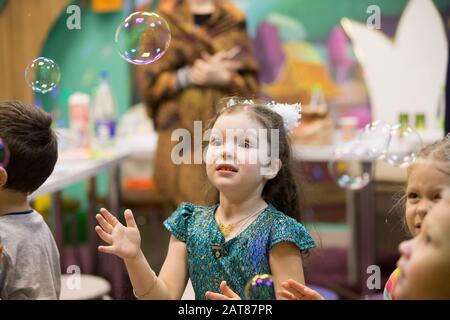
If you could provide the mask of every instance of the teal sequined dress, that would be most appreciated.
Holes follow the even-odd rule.
[[[269,250],[276,244],[282,242],[290,242],[294,244],[302,251],[315,247],[315,243],[303,225],[295,220],[283,214],[270,204],[253,222],[237,236],[226,242],[213,215],[218,206],[196,206],[190,203],[183,203],[177,209],[163,224],[178,240],[186,242],[189,274],[197,300],[205,299],[205,291],[211,291],[220,293],[220,283],[224,279],[232,290],[244,298],[245,284],[257,274],[271,274],[269,263]]]

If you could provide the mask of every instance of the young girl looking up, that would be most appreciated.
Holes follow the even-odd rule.
[[[441,141],[439,141],[424,147],[419,153],[416,160],[407,170],[407,176],[406,191],[402,201],[405,205],[404,223],[409,233],[412,237],[416,237],[420,232],[425,217],[432,208],[441,198],[442,191],[446,188],[450,188],[450,140],[446,138]],[[318,293],[293,280],[290,280],[282,284],[283,289],[278,294],[288,299],[324,299]],[[391,275],[385,286],[384,297],[387,300],[396,299],[395,292],[396,284],[400,274],[400,270],[398,267]]]
[[[110,246],[100,246],[99,251],[116,255],[124,259],[136,297],[146,299],[180,299],[190,277],[197,299],[243,299],[245,284],[257,274],[272,274],[275,288],[280,288],[281,282],[292,279],[304,284],[302,253],[314,247],[314,242],[303,225],[293,218],[299,216],[299,197],[292,166],[291,152],[287,133],[298,123],[300,109],[296,106],[267,104],[231,99],[226,106],[211,120],[209,145],[206,154],[206,169],[209,180],[219,193],[219,203],[212,206],[198,206],[185,202],[163,223],[171,234],[167,257],[158,277],[150,267],[140,248],[140,235],[131,211],[125,210],[126,227],[104,208],[97,217],[100,226],[96,227],[97,234]]]
[[[417,236],[400,244],[399,249],[401,257],[397,263],[399,274],[394,291],[395,299],[434,300],[450,300],[450,190],[445,190],[443,198],[428,214],[421,224],[420,232]]]

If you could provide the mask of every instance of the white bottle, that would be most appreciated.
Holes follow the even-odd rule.
[[[95,137],[96,147],[103,148],[112,147],[116,132],[117,114],[117,108],[114,96],[108,81],[108,74],[104,70],[101,74],[101,79],[94,100],[92,114]]]
[[[69,97],[69,107],[70,125],[73,136],[73,144],[75,148],[86,149],[90,148],[90,123],[89,114],[90,96],[84,93],[76,92]]]

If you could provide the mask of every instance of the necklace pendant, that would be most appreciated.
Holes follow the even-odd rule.
[[[231,231],[232,227],[232,225],[229,225],[227,226],[221,223],[219,223],[219,229],[223,235],[225,237],[229,235]]]

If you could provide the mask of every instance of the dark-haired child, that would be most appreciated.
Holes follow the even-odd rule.
[[[5,145],[8,156],[8,162],[0,166],[0,236],[3,247],[0,262],[0,299],[59,299],[61,277],[58,249],[50,230],[39,213],[33,210],[28,204],[27,196],[43,184],[53,171],[57,158],[57,138],[51,127],[51,116],[38,108],[15,101],[0,101],[0,137]]]

